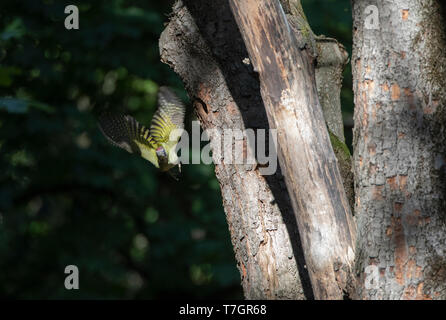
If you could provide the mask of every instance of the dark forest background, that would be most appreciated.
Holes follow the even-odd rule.
[[[105,106],[124,109],[144,124],[149,124],[156,107],[156,93],[160,85],[168,85],[176,89],[188,107],[187,124],[195,117],[180,80],[168,67],[159,61],[158,40],[167,19],[173,1],[135,0],[56,1],[51,0],[5,1],[0,3],[0,298],[27,299],[101,299],[208,298],[243,298],[221,200],[219,185],[211,165],[184,165],[180,182],[160,173],[147,161],[109,145],[98,130],[95,118]],[[351,51],[351,12],[349,0],[307,0],[302,3],[315,33],[335,37]],[[347,139],[351,142],[352,108],[350,67],[346,69],[342,97]],[[80,30],[64,29],[64,7],[69,4],[77,5],[80,12]],[[64,289],[64,267],[71,264],[78,266],[80,274],[80,290]]]

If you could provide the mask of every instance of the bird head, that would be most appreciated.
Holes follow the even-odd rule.
[[[163,149],[165,148],[161,146],[156,149],[156,153],[158,157],[167,157],[167,154],[165,149]]]
[[[156,153],[159,163],[167,163],[168,161],[168,156],[166,151],[164,147],[162,146],[160,146],[156,149]]]

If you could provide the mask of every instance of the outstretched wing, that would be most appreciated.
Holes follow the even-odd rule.
[[[158,94],[158,108],[153,117],[150,128],[150,135],[151,137],[157,145],[168,142],[171,132],[175,129],[183,129],[184,125],[185,107],[181,101],[172,90],[167,87],[160,87]]]
[[[110,143],[131,153],[135,153],[145,158],[158,167],[158,161],[154,147],[156,144],[152,138],[148,129],[139,123],[132,117],[128,115],[105,113],[99,117],[98,125],[101,131]]]

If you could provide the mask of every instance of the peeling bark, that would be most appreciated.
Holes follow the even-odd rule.
[[[356,270],[359,279],[356,294],[357,299],[446,299],[446,227],[445,223],[446,201],[446,143],[445,139],[446,107],[446,34],[443,28],[446,22],[441,13],[441,2],[432,0],[426,1],[409,0],[379,1],[377,5],[379,16],[379,27],[375,29],[365,27],[367,2],[356,0],[353,4],[354,30],[354,44],[352,64],[354,80],[355,112],[354,143],[354,158],[356,197],[356,214],[358,218],[358,238]],[[369,265],[369,270],[378,270],[376,281],[370,282],[374,274],[364,272]]]

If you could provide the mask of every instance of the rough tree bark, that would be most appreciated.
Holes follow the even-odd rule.
[[[377,7],[366,10],[369,1],[354,0],[353,5],[354,29],[354,46],[352,62],[355,100],[354,159],[356,195],[355,203],[358,220],[358,240],[356,269],[359,279],[355,298],[361,299],[446,299],[446,165],[446,142],[445,138],[446,108],[446,35],[443,28],[446,23],[439,0],[409,0],[377,1]],[[380,20],[371,21],[374,8]]]
[[[268,123],[259,88],[259,81],[251,66],[242,63],[248,55],[226,0],[212,1],[186,1],[186,7],[180,1],[175,4],[170,21],[160,39],[160,51],[163,61],[169,64],[183,79],[204,129],[220,128],[268,128]],[[240,166],[216,164],[216,173],[221,185],[224,206],[246,299],[300,299],[313,297],[305,268],[290,200],[280,171],[272,176],[262,177],[257,170]],[[316,76],[327,125],[334,134],[333,146],[340,163],[341,171],[351,198],[353,196],[350,157],[345,151],[340,102],[341,74],[348,57],[344,49],[334,39],[318,38],[311,47],[317,51],[318,67]],[[298,0],[283,0],[284,9],[294,31],[301,32],[302,26],[300,4]],[[312,34],[308,42],[314,43],[313,33],[306,22],[306,27]],[[211,144],[215,137],[211,137]]]
[[[354,258],[355,228],[334,153],[332,149],[321,107],[318,98],[311,50],[307,46],[303,48],[298,47],[303,41],[291,32],[287,21],[278,1],[254,0],[230,0],[231,8],[242,34],[254,68],[259,73],[261,92],[270,126],[278,130],[277,149],[280,163],[289,192],[300,234],[304,253],[315,298],[322,299],[342,299],[347,286],[347,278],[350,274]]]

